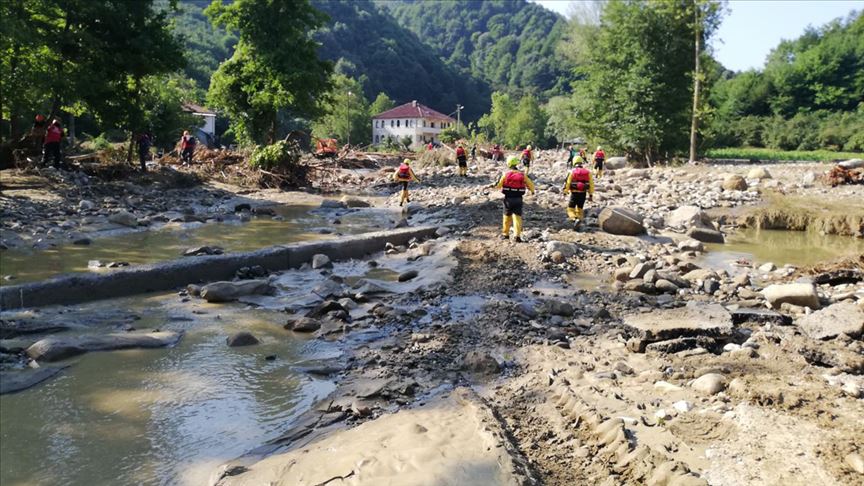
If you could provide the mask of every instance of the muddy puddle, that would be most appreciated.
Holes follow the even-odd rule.
[[[707,252],[697,264],[712,268],[741,268],[734,263],[738,261],[745,261],[757,264],[771,262],[779,267],[788,264],[798,267],[807,266],[851,255],[864,254],[864,240],[835,235],[821,235],[815,232],[799,231],[745,229],[738,232],[727,235],[726,244],[706,244]]]
[[[203,246],[218,246],[227,251],[249,251],[274,245],[338,237],[339,234],[354,234],[378,230],[389,226],[388,211],[380,209],[321,211],[311,206],[298,205],[275,208],[278,215],[285,219],[277,220],[269,216],[255,217],[250,222],[199,223],[169,224],[158,230],[144,231],[94,238],[90,246],[65,245],[38,251],[22,249],[7,250],[0,253],[1,273],[15,278],[1,283],[8,285],[41,280],[65,273],[94,271],[88,269],[88,261],[98,260],[104,264],[112,262],[126,262],[130,264],[140,264],[180,258],[181,253],[190,247]],[[112,271],[106,268],[97,268],[99,272]],[[337,218],[341,223],[332,224]]]
[[[117,319],[100,319],[101,324],[67,332],[106,332],[107,322],[123,322],[138,329],[184,330],[185,335],[177,346],[169,349],[115,351],[86,354],[67,361],[71,366],[58,376],[29,390],[0,397],[0,485],[44,484],[162,484],[203,485],[218,464],[252,449],[284,431],[294,417],[334,389],[332,382],[313,379],[296,368],[315,359],[332,359],[341,353],[335,345],[306,339],[283,329],[284,313],[251,309],[242,305],[220,306],[194,302],[183,304],[173,295],[102,302],[78,308],[74,312],[52,317],[70,323],[86,321],[88,314],[114,315]],[[226,346],[226,336],[241,329],[252,333],[261,341],[259,345],[233,348]]]

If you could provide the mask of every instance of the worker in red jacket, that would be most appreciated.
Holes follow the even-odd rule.
[[[564,195],[570,195],[567,211],[568,218],[577,229],[584,217],[584,205],[587,197],[589,201],[593,199],[594,187],[594,181],[589,170],[583,167],[584,160],[580,157],[576,157],[576,166],[572,169],[567,178],[563,190]]]
[[[467,158],[466,153],[463,146],[460,144],[456,150],[456,156],[458,168],[458,174],[466,178],[468,169],[467,168]]]
[[[60,168],[61,162],[61,155],[60,146],[64,133],[59,120],[58,119],[54,119],[46,130],[43,145],[43,155],[42,164],[47,166],[49,159],[53,159],[52,165],[56,168]]]
[[[598,146],[593,156],[594,166],[596,177],[597,179],[602,178],[603,173],[603,169],[606,156],[604,150],[603,152],[602,147]]]

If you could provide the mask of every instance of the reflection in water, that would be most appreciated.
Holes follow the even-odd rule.
[[[58,377],[30,390],[0,398],[0,485],[35,484],[204,484],[216,466],[253,448],[284,431],[290,420],[332,389],[332,383],[311,380],[291,369],[294,364],[310,357],[308,353],[333,354],[332,345],[317,341],[303,341],[281,328],[283,313],[248,309],[239,305],[215,305],[194,302],[178,305],[173,297],[164,296],[89,304],[62,316],[66,319],[79,318],[111,308],[137,313],[143,317],[134,324],[139,329],[185,330],[185,336],[176,348],[91,353],[73,360],[73,365]],[[241,329],[252,332],[262,343],[254,346],[230,349],[225,342],[226,336]],[[275,360],[264,360],[267,355],[277,356]]]
[[[745,229],[735,233],[728,235],[726,244],[707,244],[708,252],[702,260],[702,265],[720,267],[742,258],[757,263],[772,262],[779,266],[787,264],[798,266],[805,266],[840,257],[864,253],[864,241],[847,236],[823,235],[814,232],[797,231]]]
[[[253,218],[249,223],[232,222],[184,225],[179,227],[171,223],[159,231],[142,231],[95,239],[90,246],[66,245],[35,252],[24,249],[3,250],[0,254],[2,261],[2,275],[15,275],[15,280],[3,283],[11,284],[40,280],[68,272],[86,272],[89,260],[99,260],[104,264],[114,261],[138,264],[175,259],[187,248],[206,245],[223,247],[226,251],[248,251],[270,246],[312,240],[332,238],[333,234],[321,234],[321,230],[352,234],[375,230],[388,221],[379,210],[352,211],[339,217],[343,224],[330,225],[335,213],[313,211],[307,206],[280,207],[278,212],[285,220],[274,220],[269,216]],[[112,271],[109,269],[101,269],[97,271]]]

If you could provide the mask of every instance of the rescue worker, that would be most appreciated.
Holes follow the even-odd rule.
[[[400,206],[407,202],[410,202],[408,190],[408,184],[412,181],[420,183],[410,166],[410,160],[406,158],[394,174],[394,180],[401,183],[402,188],[401,191]]]
[[[42,147],[48,123],[45,117],[40,114],[36,114],[30,131],[27,135],[27,140],[28,148],[38,152]]]
[[[152,137],[150,133],[146,132],[143,132],[138,135],[137,142],[140,165],[142,172],[146,172],[146,162],[149,157],[152,144]]]
[[[60,168],[61,160],[61,156],[60,147],[64,132],[58,119],[54,119],[47,128],[45,133],[43,145],[43,155],[42,164],[47,166],[49,159],[53,159],[52,165],[56,168]]]
[[[501,148],[500,144],[496,144],[493,146],[492,153],[492,158],[493,162],[497,162],[503,160],[503,151]]]
[[[588,155],[587,153],[588,149],[587,145],[579,149],[579,155],[583,160],[587,161],[588,159]]]
[[[466,178],[468,169],[467,168],[467,158],[466,153],[461,143],[456,150],[456,156],[458,167],[458,174]]]
[[[521,242],[521,235],[523,227],[523,197],[527,189],[533,196],[535,189],[534,184],[527,175],[518,170],[519,160],[515,156],[511,156],[507,162],[509,170],[502,175],[497,184],[496,187],[502,190],[504,197],[504,209],[501,239],[508,239],[512,225],[515,234],[514,241]]]
[[[570,143],[568,150],[568,158],[567,163],[568,167],[573,164],[574,157],[576,156],[576,151],[573,145],[571,144]]]
[[[588,200],[593,200],[594,185],[594,181],[589,170],[583,167],[584,161],[580,156],[575,159],[576,166],[569,173],[562,192],[566,195],[570,195],[567,211],[568,218],[577,228],[584,218],[584,206],[586,199],[586,194]]]
[[[528,145],[522,153],[521,157],[521,161],[525,168],[525,172],[526,174],[530,173],[530,165],[534,158],[531,145]]]
[[[196,140],[195,140],[188,130],[184,131],[180,141],[181,157],[182,162],[183,160],[183,165],[191,164],[196,144]]]
[[[603,172],[603,167],[605,160],[605,152],[603,151],[601,146],[598,146],[593,156],[594,166],[596,177],[597,179],[602,178]]]
[[[475,163],[476,161],[476,154],[477,148],[475,143],[471,148],[471,157],[472,163]]]

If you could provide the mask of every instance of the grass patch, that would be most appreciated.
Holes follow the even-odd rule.
[[[788,196],[775,193],[765,195],[766,204],[752,209],[741,216],[739,222],[742,226],[760,229],[771,229],[805,231],[817,231],[826,234],[833,234],[847,236],[855,236],[864,235],[864,209],[858,201],[848,200],[839,200],[827,201],[818,197]]]
[[[856,158],[864,158],[864,153],[846,152],[838,152],[826,150],[802,151],[787,151],[764,148],[741,147],[739,148],[721,148],[709,149],[706,154],[707,158],[724,159],[772,160],[791,161],[818,161],[823,162],[838,161]]]

